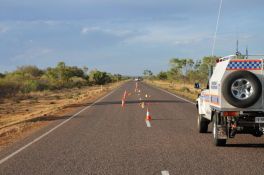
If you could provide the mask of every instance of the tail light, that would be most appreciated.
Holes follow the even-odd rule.
[[[227,112],[223,112],[223,116],[231,116],[236,117],[234,116],[239,116],[239,112],[235,111],[225,111]]]

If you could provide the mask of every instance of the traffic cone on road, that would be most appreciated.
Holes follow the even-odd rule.
[[[141,104],[141,108],[144,109],[145,105],[145,103],[143,101]]]
[[[126,99],[127,95],[127,91],[125,90],[123,97],[123,99]]]
[[[148,108],[147,107],[146,119],[144,120],[149,120],[147,121],[151,120],[151,118],[150,113]]]
[[[125,99],[123,97],[122,102],[122,108],[124,108],[125,104]]]

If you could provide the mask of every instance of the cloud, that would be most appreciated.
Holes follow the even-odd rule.
[[[120,38],[119,43],[126,44],[143,44],[155,45],[159,44],[164,45],[169,45],[173,46],[178,45],[185,45],[197,43],[206,39],[211,38],[211,36],[208,36],[208,32],[204,31],[198,31],[194,32],[193,27],[188,25],[182,26],[180,24],[176,24],[170,23],[170,25],[156,24],[150,23],[143,23],[140,22],[136,23],[126,23],[111,25],[104,27],[103,25],[99,25],[90,27],[83,27],[80,32],[81,34],[86,35],[90,34],[93,35],[97,34],[105,35],[109,35]]]
[[[18,62],[22,61],[28,63],[26,64],[30,64],[32,60],[37,62],[37,60],[43,58],[43,57],[48,55],[52,53],[53,51],[52,49],[46,48],[30,48],[28,49],[23,52],[19,54],[18,54],[12,58],[10,59],[14,62]]]
[[[92,32],[100,31],[102,30],[98,27],[85,27],[81,29],[81,33],[84,34],[86,34]]]
[[[150,28],[145,29],[145,32],[140,35],[135,36],[127,38],[124,42],[128,44],[140,44],[138,43],[145,44],[155,44],[176,45],[187,45],[193,43],[199,42],[209,37],[207,35],[200,32],[189,32],[188,34],[188,28],[183,28],[179,29],[178,27],[162,27],[158,26]]]
[[[99,27],[97,26],[95,27],[83,27],[81,30],[81,34],[87,34],[95,32],[111,35],[113,35],[117,37],[127,37],[133,35],[134,35],[139,32],[134,30],[128,29],[112,28],[108,27],[110,28]]]
[[[8,31],[9,29],[9,28],[5,26],[1,26],[0,24],[0,33],[4,33]]]

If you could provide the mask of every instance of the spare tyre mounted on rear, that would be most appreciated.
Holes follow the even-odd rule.
[[[232,105],[239,108],[246,108],[251,106],[256,103],[261,96],[262,90],[262,88],[260,80],[252,73],[248,71],[235,71],[226,77],[222,85],[222,94],[226,101]]]

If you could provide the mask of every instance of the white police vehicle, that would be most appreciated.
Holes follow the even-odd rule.
[[[262,136],[264,131],[264,103],[263,88],[264,78],[263,59],[242,59],[236,55],[232,55],[219,59],[215,67],[212,75],[209,81],[209,87],[201,92],[197,100],[198,116],[198,129],[200,133],[206,133],[208,130],[208,126],[211,121],[213,124],[213,134],[214,144],[217,146],[224,146],[228,138],[234,138],[236,134],[251,134],[257,137]]]

